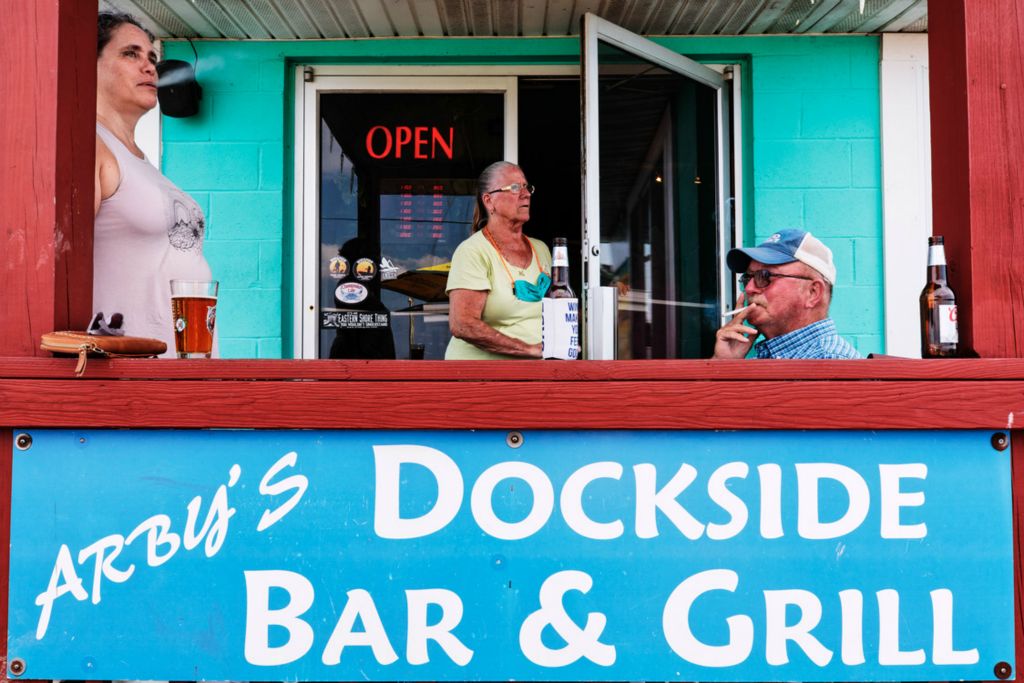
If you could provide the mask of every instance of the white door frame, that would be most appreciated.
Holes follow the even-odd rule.
[[[319,208],[320,204],[319,162],[320,98],[323,94],[342,92],[350,93],[447,92],[500,93],[504,95],[504,159],[517,161],[518,143],[518,96],[516,76],[501,74],[492,70],[488,75],[485,68],[467,67],[452,69],[395,67],[381,68],[316,67],[298,66],[296,70],[296,95],[295,128],[296,134],[294,242],[294,305],[300,313],[294,318],[294,357],[311,359],[318,357]]]

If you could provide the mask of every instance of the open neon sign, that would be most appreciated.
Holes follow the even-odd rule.
[[[397,126],[392,129],[379,125],[370,129],[366,136],[366,150],[370,157],[376,159],[410,157],[416,159],[434,159],[443,156],[449,160],[453,158],[454,128],[450,127],[446,129],[430,126]]]

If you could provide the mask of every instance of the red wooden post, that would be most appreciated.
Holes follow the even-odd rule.
[[[4,264],[0,271],[0,356],[38,355],[39,336],[48,330],[85,326],[91,314],[93,184],[94,180],[96,59],[95,37],[96,5],[78,0],[38,0],[3,4],[4,24],[11,28],[0,42],[0,93],[0,187],[4,188],[0,208],[0,235]]]
[[[945,236],[951,283],[958,296],[961,341],[984,357],[1021,357],[1024,353],[1024,170],[1019,160],[1024,156],[1024,74],[1019,67],[1024,53],[1024,15],[1018,0],[944,0],[928,4],[933,198],[933,231]]]

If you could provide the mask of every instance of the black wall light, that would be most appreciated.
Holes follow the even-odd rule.
[[[202,98],[202,89],[196,80],[195,67],[182,60],[165,60],[156,64],[158,79],[158,99],[161,111],[168,116],[179,118],[191,117],[199,112],[199,102]],[[194,44],[190,38],[186,38],[193,51],[195,58],[194,64],[198,66],[198,54]]]
[[[199,102],[202,97],[202,89],[196,80],[194,69],[192,65],[182,60],[163,60],[156,65],[158,77],[158,99],[162,113],[168,116],[179,118],[189,117],[199,113]]]

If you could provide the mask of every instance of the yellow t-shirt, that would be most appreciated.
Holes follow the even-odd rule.
[[[499,332],[531,344],[541,343],[541,302],[523,302],[515,297],[513,286],[500,255],[480,230],[459,244],[454,254],[445,292],[460,289],[489,292],[482,313],[482,320]],[[506,263],[513,278],[535,283],[541,272],[551,273],[551,255],[546,245],[541,241],[530,238],[537,256],[525,270]],[[446,350],[445,359],[464,360],[479,360],[510,359],[514,356],[489,352],[453,336]]]

